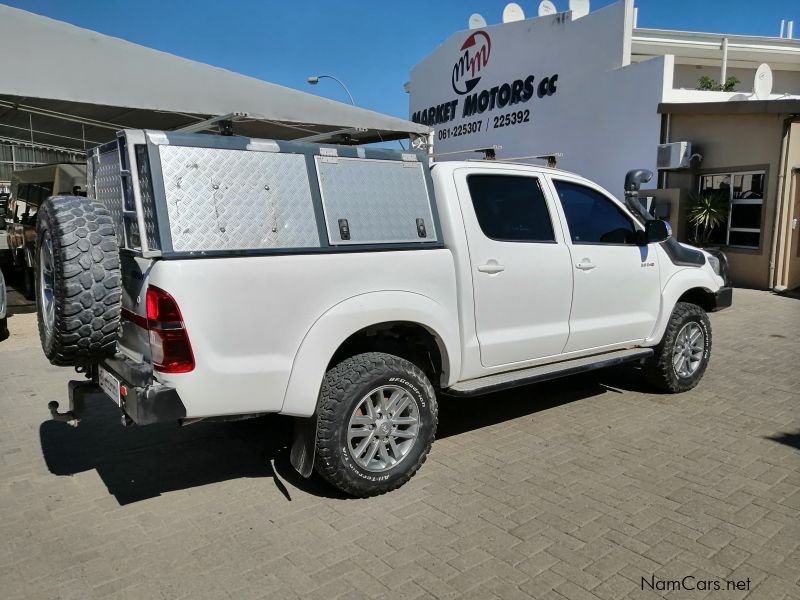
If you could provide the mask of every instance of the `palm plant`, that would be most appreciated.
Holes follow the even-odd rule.
[[[716,229],[727,221],[729,208],[729,200],[728,195],[719,191],[706,191],[699,193],[689,195],[690,205],[688,211],[689,222],[694,226],[694,237],[692,241],[695,245],[704,246],[709,244]]]

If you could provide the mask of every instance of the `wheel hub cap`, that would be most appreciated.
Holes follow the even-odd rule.
[[[677,376],[681,378],[688,378],[695,374],[702,363],[705,346],[705,335],[700,325],[695,322],[685,324],[679,332],[675,344],[673,354],[673,368]]]
[[[392,429],[391,423],[384,421],[377,426],[376,432],[378,436],[382,438],[386,438],[390,433]]]
[[[416,441],[420,425],[419,407],[413,396],[403,388],[387,384],[373,390],[359,401],[354,410],[349,421],[347,437],[347,449],[352,459],[361,467],[372,472],[382,472],[395,466],[408,456]]]

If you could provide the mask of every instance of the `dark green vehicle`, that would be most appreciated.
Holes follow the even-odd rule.
[[[5,221],[7,242],[13,269],[20,273],[21,291],[28,299],[34,299],[34,276],[36,228],[36,220],[39,207],[48,197],[55,195],[85,195],[86,185],[86,165],[82,163],[57,163],[12,172],[11,193],[5,211]]]

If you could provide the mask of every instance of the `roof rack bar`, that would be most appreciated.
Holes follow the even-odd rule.
[[[366,128],[361,128],[358,127],[354,128],[348,128],[336,130],[330,132],[322,133],[297,139],[293,141],[304,142],[325,142],[338,135],[350,135],[358,133],[364,133],[368,131]]]
[[[439,153],[435,153],[432,155],[434,158],[443,156],[447,156],[470,153],[482,153],[487,154],[491,151],[495,152],[502,149],[502,145],[494,145],[484,148],[465,149],[465,150],[454,151]]]
[[[531,155],[515,157],[503,158],[498,160],[505,162],[517,161],[530,160],[547,160],[551,158],[560,159],[564,158],[565,154],[562,152],[556,152],[552,153],[548,153],[536,155]]]
[[[249,117],[249,114],[245,112],[233,112],[222,115],[215,116],[210,118],[175,129],[174,131],[185,133],[194,133],[203,131],[211,128],[218,123],[225,121],[229,121],[233,122],[244,119]]]

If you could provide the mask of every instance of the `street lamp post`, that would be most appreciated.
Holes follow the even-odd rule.
[[[350,100],[351,104],[355,106],[355,103],[352,95],[347,87],[341,80],[334,76],[328,75],[319,75],[317,76],[312,76],[308,77],[307,82],[311,85],[316,85],[320,79],[326,78],[331,79],[337,82],[344,90],[347,94]]]

